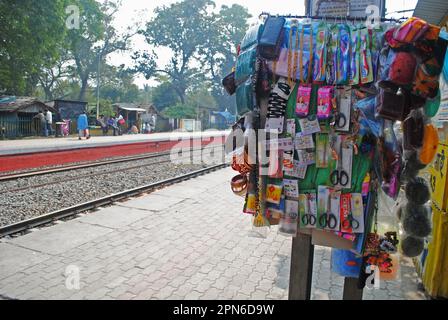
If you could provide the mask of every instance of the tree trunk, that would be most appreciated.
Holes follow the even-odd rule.
[[[88,79],[86,78],[81,80],[81,87],[79,96],[78,100],[81,101],[85,101],[87,89],[88,87]]]

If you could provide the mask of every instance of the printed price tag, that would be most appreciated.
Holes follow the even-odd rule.
[[[302,133],[298,133],[296,136],[295,141],[295,149],[297,150],[314,149],[315,147],[314,141],[312,135],[303,135]]]
[[[284,189],[285,191],[285,195],[287,198],[298,199],[299,195],[299,189],[298,182],[297,180],[289,179],[284,179],[283,182]]]
[[[305,150],[297,150],[298,157],[300,164],[305,165],[310,165],[315,164],[316,160],[315,159],[315,153],[313,152],[308,152]]]
[[[309,135],[320,132],[321,131],[319,123],[317,119],[318,118],[310,119],[306,118],[304,119],[300,119],[299,122],[301,127],[301,131],[303,135]]]

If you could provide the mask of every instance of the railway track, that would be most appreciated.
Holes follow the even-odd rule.
[[[0,238],[23,233],[30,229],[44,226],[60,220],[73,217],[81,213],[93,210],[104,206],[111,205],[116,202],[120,201],[143,194],[152,192],[158,189],[196,177],[224,168],[228,166],[226,163],[213,166],[182,175],[135,188],[76,205],[71,207],[59,210],[43,215],[6,226],[0,227]]]
[[[165,152],[163,153],[154,153],[147,155],[142,155],[127,157],[120,158],[81,164],[69,165],[61,166],[53,168],[42,169],[32,170],[20,173],[6,174],[0,175],[0,182],[10,181],[19,179],[32,177],[49,174],[65,172],[75,170],[98,167],[106,165],[123,163],[126,162],[151,159],[168,156],[172,153],[168,152]],[[193,149],[192,152],[214,148],[218,145],[215,146],[198,149]]]

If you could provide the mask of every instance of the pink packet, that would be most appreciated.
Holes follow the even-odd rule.
[[[318,97],[317,116],[319,120],[325,120],[329,118],[330,116],[331,111],[332,107],[333,91],[333,87],[331,86],[324,86],[326,87],[321,87],[318,91]]]
[[[301,86],[303,85],[299,86],[297,95],[296,114],[300,117],[307,117],[309,113],[309,108],[311,96],[312,88],[309,86]]]

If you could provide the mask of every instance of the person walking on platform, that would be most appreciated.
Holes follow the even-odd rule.
[[[108,133],[108,125],[105,117],[103,116],[105,115],[100,115],[100,116],[97,120],[98,125],[101,127],[103,135],[106,136]]]
[[[47,129],[46,118],[43,112],[42,111],[38,111],[40,112],[33,118],[35,119],[39,119],[39,123],[42,136],[47,136]]]
[[[53,116],[50,110],[45,110],[46,128],[46,132],[45,136],[53,135],[53,131],[52,127],[53,121]]]
[[[89,129],[88,122],[88,118],[85,112],[84,112],[78,116],[77,127],[79,135],[79,140],[82,140],[82,136],[85,136],[87,140],[90,139]]]

